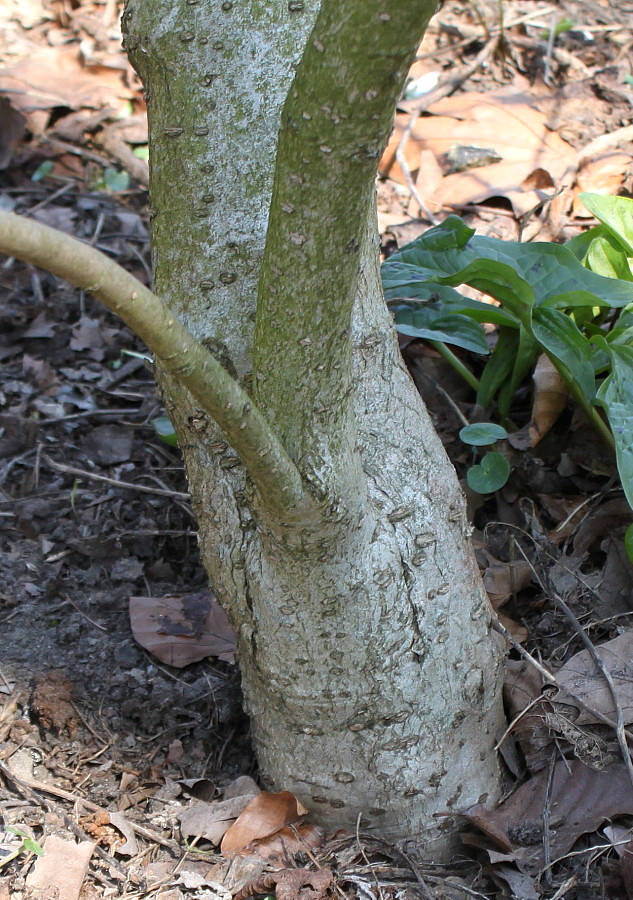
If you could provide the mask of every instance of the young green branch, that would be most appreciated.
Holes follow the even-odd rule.
[[[160,299],[121,267],[93,248],[63,233],[21,216],[0,211],[0,252],[48,270],[94,295],[121,318],[146,344],[162,367],[188,388],[200,407],[216,421],[241,459],[267,507],[281,514],[298,506],[306,497],[298,471],[262,414],[249,397],[223,367],[172,313]]]
[[[295,460],[305,456],[323,459],[337,455],[336,443],[343,444],[350,420],[351,368],[350,323],[377,165],[392,126],[394,106],[426,25],[435,10],[435,0],[324,0],[282,112],[276,172],[263,266],[259,283],[254,358],[255,396]],[[337,448],[343,460],[350,447]]]

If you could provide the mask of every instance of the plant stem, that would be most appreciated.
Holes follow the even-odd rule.
[[[356,439],[352,411],[351,335],[350,325],[360,264],[367,255],[367,227],[377,166],[393,124],[393,110],[424,30],[436,7],[435,0],[417,0],[413,3],[384,0],[321,0],[320,11],[284,105],[277,153],[275,179],[264,258],[259,282],[253,365],[255,397],[294,459],[331,460],[332,479],[327,478],[326,490],[351,460]]]
[[[444,343],[437,341],[430,341],[430,343],[440,354],[475,391],[479,391],[480,387],[480,382],[468,368],[462,362]]]
[[[0,252],[46,269],[93,294],[122,319],[148,346],[161,366],[188,389],[202,409],[218,423],[245,466],[264,502],[270,509],[284,512],[303,505],[307,498],[299,472],[262,414],[247,394],[216,359],[173,314],[163,301],[120,266],[95,249],[61,232],[24,217],[0,211]]]
[[[604,422],[597,409],[590,404],[573,378],[568,378],[563,370],[558,366],[556,358],[547,354],[553,364],[563,379],[576,403],[580,406],[585,413],[592,424],[615,455],[615,441],[612,433],[608,425]]]

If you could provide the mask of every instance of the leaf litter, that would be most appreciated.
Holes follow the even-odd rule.
[[[492,498],[471,500],[478,556],[492,604],[500,610],[511,652],[505,686],[510,729],[501,742],[510,796],[495,809],[462,810],[472,827],[464,836],[482,868],[456,860],[448,869],[416,862],[362,832],[324,835],[287,791],[263,793],[255,782],[234,788],[253,766],[231,652],[233,636],[206,590],[178,453],[157,441],[149,422],[162,412],[142,361],[122,358],[121,349],[143,350],[116,320],[51,277],[11,262],[4,267],[0,328],[0,527],[3,537],[0,621],[5,639],[0,675],[0,734],[12,766],[0,768],[5,818],[45,844],[51,871],[22,854],[29,888],[42,894],[53,882],[70,897],[113,896],[240,898],[273,892],[284,900],[315,900],[338,893],[361,898],[495,896],[584,898],[606,880],[610,898],[632,897],[627,820],[633,814],[630,782],[613,734],[614,698],[552,596],[560,593],[583,625],[612,677],[624,723],[630,720],[631,567],[622,549],[629,508],[619,499],[601,450],[546,377],[525,390],[525,441],[510,449],[514,478]],[[603,14],[580,3],[564,4],[589,30],[590,39],[561,35],[549,56],[542,34],[557,6],[508,2],[505,38],[496,55],[452,96],[430,103],[404,150],[420,198],[439,216],[456,207],[482,233],[518,240],[520,236],[568,237],[586,226],[587,212],[576,198],[581,190],[612,192],[630,189],[630,105],[618,40],[630,38],[630,23],[613,7]],[[147,143],[143,99],[119,48],[114,4],[10,4],[5,5],[0,51],[10,92],[0,109],[0,201],[104,247],[145,282],[148,274],[145,196],[146,163],[134,168],[131,149]],[[412,342],[404,353],[461,477],[470,462],[455,433],[480,414],[423,342]],[[485,35],[472,7],[440,12],[426,37],[412,78],[444,64],[464,72]],[[386,180],[378,186],[384,245],[406,243],[428,227],[406,185]],[[127,170],[135,182],[121,202],[92,189],[110,164]],[[404,101],[395,126],[408,123],[415,99]],[[497,4],[483,7],[489,29],[496,27]],[[16,887],[16,869],[11,863],[3,873]],[[54,846],[52,824],[66,836]],[[53,163],[48,175],[37,175],[41,163]],[[78,824],[66,818],[75,803]],[[58,196],[59,174],[69,179]]]

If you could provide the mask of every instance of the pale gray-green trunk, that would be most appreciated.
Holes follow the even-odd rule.
[[[310,521],[284,524],[259,506],[236,455],[173,379],[162,377],[166,405],[179,433],[199,524],[202,555],[215,588],[237,628],[244,691],[263,777],[276,788],[293,790],[325,823],[354,825],[360,812],[363,826],[389,838],[413,838],[441,856],[450,846],[454,823],[433,813],[461,809],[498,793],[497,765],[493,748],[501,719],[499,688],[502,650],[490,630],[490,611],[470,550],[463,501],[456,478],[400,358],[393,328],[380,291],[374,217],[361,252],[361,273],[352,322],[355,447],[345,465],[343,504]],[[248,389],[257,281],[263,252],[281,106],[317,12],[317,3],[245,2],[206,4],[182,0],[128,0],[125,16],[128,47],[148,89],[151,149],[151,197],[156,290]],[[304,477],[319,488],[319,460],[312,459]],[[298,403],[311,372],[298,371],[295,388]]]

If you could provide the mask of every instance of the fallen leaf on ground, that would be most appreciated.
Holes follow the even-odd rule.
[[[235,653],[235,635],[224,612],[207,590],[194,593],[157,598],[153,597],[130,597],[130,620],[133,634],[136,641],[163,663],[179,668],[213,655],[224,661],[233,662]]]
[[[119,812],[108,811],[108,815],[111,825],[119,831],[126,841],[116,848],[116,853],[132,857],[138,853],[138,846],[135,833],[129,821]]]
[[[557,680],[561,688],[568,690],[589,706],[615,721],[616,714],[614,702],[605,679],[588,650],[582,650],[567,661],[557,673]],[[613,681],[616,695],[624,718],[625,726],[633,722],[633,631],[629,631],[595,648],[595,652],[603,662]],[[584,708],[579,707],[572,697],[568,697],[565,690],[561,690],[556,699],[579,709],[579,717],[575,720],[576,725],[597,724],[601,721]]]
[[[630,154],[619,151],[612,151],[589,161],[582,167],[577,176],[576,181],[578,191],[583,192],[603,194],[617,194],[624,180],[626,174],[633,164],[633,159]],[[593,216],[585,207],[580,197],[576,196],[572,208],[572,215],[585,218]]]
[[[494,609],[497,610],[513,596],[531,584],[533,575],[533,570],[529,563],[523,560],[518,560],[511,562],[503,562],[496,560],[484,570],[484,585]]]
[[[321,900],[326,894],[333,882],[333,874],[330,869],[322,868],[315,872],[304,869],[290,869],[286,868],[278,872],[264,874],[259,878],[247,885],[234,896],[234,900],[245,900],[253,894],[274,894],[278,900]]]
[[[508,717],[512,722],[522,713],[512,730],[512,734],[519,743],[529,770],[532,774],[541,770],[547,763],[550,758],[553,738],[545,720],[543,704],[539,699],[543,688],[543,679],[533,666],[524,661],[507,660],[503,692]]]
[[[268,837],[255,840],[238,853],[246,855],[253,855],[280,865],[285,865],[288,857],[304,852],[308,849],[316,849],[323,845],[325,836],[323,830],[312,824],[302,824],[283,828]]]
[[[4,67],[0,74],[0,91],[11,98],[12,106],[27,115],[34,110],[65,108],[76,110],[82,108],[96,108],[115,105],[116,100],[131,100],[135,92],[125,84],[125,72],[104,66],[85,67],[81,62],[77,48],[70,45],[57,47],[38,46],[29,56],[12,66]]]
[[[0,170],[6,168],[10,163],[15,150],[25,133],[25,120],[23,115],[12,107],[6,97],[0,97]]]
[[[590,515],[587,515],[579,526],[573,541],[574,555],[581,555],[592,549],[605,536],[613,533],[620,528],[623,534],[625,528],[630,522],[631,510],[624,497],[617,497],[603,503],[599,506],[592,509]]]
[[[181,824],[181,831],[184,837],[202,837],[217,846],[220,842],[229,827],[254,798],[252,795],[243,795],[226,800],[211,802],[198,802],[177,814]]]
[[[268,837],[286,826],[297,822],[307,811],[290,791],[274,793],[263,791],[249,803],[239,816],[236,821],[227,831],[222,841],[221,848],[222,853],[242,850],[253,841],[262,838]]]
[[[441,100],[430,107],[428,116],[417,119],[405,148],[405,158],[414,180],[420,167],[420,152],[431,149],[438,160],[445,163],[448,152],[457,147],[493,149],[501,161],[446,175],[437,189],[422,198],[433,211],[477,203],[494,196],[503,196],[510,200],[516,214],[526,213],[543,199],[543,192],[532,187],[527,179],[537,170],[542,170],[554,185],[576,161],[575,149],[547,127],[547,117],[533,106],[529,96],[511,89],[487,93],[469,92]],[[380,163],[379,172],[404,184],[404,175],[395,158],[399,142],[410,117],[406,114],[397,114],[394,131]]]
[[[569,851],[581,835],[592,833],[606,821],[616,816],[630,816],[633,812],[633,789],[625,765],[619,763],[613,764],[600,771],[589,768],[579,761],[563,760],[558,761],[555,766],[550,800],[551,820],[549,838],[552,860],[556,860]],[[491,854],[491,858],[501,861],[515,861],[523,871],[534,874],[543,867],[543,810],[546,800],[548,770],[543,770],[526,782],[505,801],[490,812],[479,805],[471,808],[465,815],[466,819],[482,831],[502,849],[503,854]]]
[[[44,855],[37,857],[33,867],[26,880],[27,887],[42,897],[53,896],[52,890],[57,900],[75,900],[79,898],[81,889],[95,845],[91,842],[85,841],[78,844],[73,841],[66,841],[56,835],[48,835],[43,842]]]

